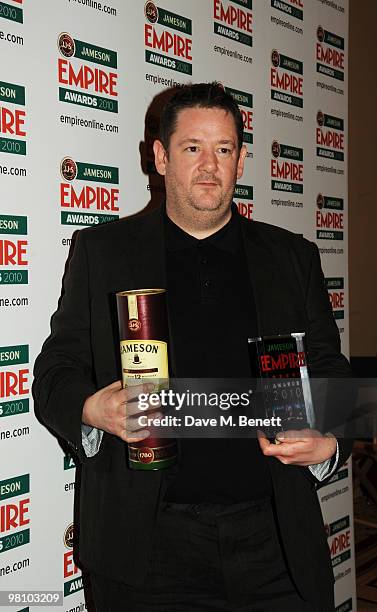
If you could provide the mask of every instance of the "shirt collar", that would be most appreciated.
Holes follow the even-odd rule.
[[[165,236],[166,246],[168,251],[176,251],[205,245],[209,245],[229,252],[235,253],[239,247],[241,239],[241,234],[239,220],[239,215],[236,204],[232,204],[232,216],[225,226],[213,234],[206,238],[202,239],[198,239],[192,236],[183,230],[170,219],[165,212],[164,219]]]

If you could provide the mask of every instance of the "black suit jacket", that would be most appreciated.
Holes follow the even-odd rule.
[[[84,400],[95,391],[120,378],[119,351],[115,299],[115,292],[128,289],[166,286],[163,233],[163,211],[159,209],[151,213],[80,231],[66,275],[61,303],[51,322],[51,334],[45,342],[35,365],[34,393],[38,411],[43,421],[69,443],[82,462],[79,555],[84,566],[93,571],[130,584],[140,584],[145,574],[159,501],[178,467],[163,471],[133,471],[128,468],[124,443],[115,436],[105,433],[98,454],[91,458],[85,456],[81,442],[81,417]],[[273,226],[240,218],[242,233],[257,308],[259,335],[266,335],[305,330],[311,371],[314,376],[346,377],[350,372],[347,360],[341,355],[338,329],[334,321],[321,270],[318,247],[299,236]],[[276,510],[283,546],[294,581],[304,597],[310,597],[322,583],[326,602],[331,602],[333,578],[327,543],[313,477],[307,468],[285,465],[273,458],[268,458],[275,495]],[[338,466],[343,464],[350,452],[350,442],[339,440],[340,456]]]

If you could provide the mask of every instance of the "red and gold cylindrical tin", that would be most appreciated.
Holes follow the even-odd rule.
[[[120,292],[116,294],[118,314],[123,387],[148,381],[156,383],[156,392],[167,387],[169,375],[168,368],[168,329],[166,295],[166,289],[141,289]],[[167,438],[159,438],[151,436],[140,442],[128,443],[129,464],[132,469],[145,470],[152,470],[165,468],[176,462],[177,450],[176,440]]]

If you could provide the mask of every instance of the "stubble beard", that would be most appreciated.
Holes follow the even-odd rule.
[[[181,189],[174,176],[165,177],[166,184],[167,204],[169,215],[178,225],[184,226],[188,229],[199,229],[206,230],[217,226],[222,220],[228,218],[233,193],[225,193],[221,192],[215,197],[215,201],[208,205],[203,202],[205,195],[202,201],[193,193],[194,184],[189,191],[185,192]]]

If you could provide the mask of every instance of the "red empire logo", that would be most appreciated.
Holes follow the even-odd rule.
[[[297,368],[306,365],[305,352],[291,353],[281,353],[276,357],[266,354],[260,356],[260,360],[262,371],[266,372],[276,370],[283,370],[287,368]]]
[[[235,7],[230,4],[225,9],[222,0],[214,0],[214,19],[222,22],[230,26],[239,28],[239,29],[252,34],[252,12],[247,12],[240,7]]]
[[[25,368],[19,370],[15,372],[6,370],[0,372],[0,398],[8,398],[17,397],[23,395],[27,395],[29,392],[28,381],[29,369]]]
[[[290,161],[291,162],[285,161],[279,162],[279,159],[271,159],[271,176],[275,178],[287,179],[295,181],[303,182],[303,164]]]
[[[351,544],[350,539],[350,530],[348,530],[344,533],[342,533],[333,537],[332,541],[330,547],[329,545],[331,557],[335,556],[350,548]]]
[[[238,211],[240,214],[250,220],[252,219],[253,210],[254,204],[249,202],[245,202],[239,201],[237,203]]]
[[[17,110],[11,110],[4,106],[0,107],[0,133],[24,137],[26,134],[24,127],[26,112],[23,110],[15,109]]]
[[[76,574],[80,571],[78,567],[76,565],[73,559],[73,550],[71,550],[64,553],[63,560],[63,570],[64,578],[67,578],[71,577]]]
[[[344,229],[343,218],[343,213],[333,212],[324,213],[320,210],[316,210],[316,227],[321,228],[326,227],[324,228],[339,229]]]
[[[116,90],[118,76],[116,72],[108,72],[99,68],[93,68],[82,64],[77,70],[73,65],[69,59],[58,58],[58,80],[60,84],[78,87],[84,90],[115,97],[119,96]]]
[[[16,529],[24,526],[30,524],[30,518],[28,518],[30,498],[25,498],[12,503],[6,504],[0,507],[0,533],[4,533],[12,529]]]
[[[19,240],[15,241],[7,239],[0,239],[0,266],[6,266],[11,265],[20,266],[24,266],[28,265],[27,254],[28,240]]]
[[[316,142],[318,145],[341,150],[344,150],[344,134],[331,130],[324,130],[317,126],[316,131]]]
[[[61,207],[88,209],[95,208],[96,210],[119,211],[119,207],[117,204],[119,197],[119,188],[93,187],[87,185],[82,187],[81,190],[76,191],[72,184],[64,183],[60,183],[60,199]]]
[[[316,58],[317,60],[335,68],[339,68],[344,71],[344,53],[340,51],[332,49],[328,47],[324,47],[322,43],[318,42],[316,44]]]
[[[333,309],[334,310],[340,308],[344,308],[344,293],[345,292],[342,291],[338,292],[329,292],[329,297],[331,305]]]
[[[192,49],[192,40],[181,35],[164,30],[159,34],[153,25],[145,24],[144,30],[145,42],[145,46],[162,51],[167,54],[171,52],[176,56],[192,62],[192,57],[191,53]]]
[[[303,77],[298,76],[286,73],[285,72],[280,74],[277,68],[273,67],[271,69],[271,86],[278,89],[302,96],[303,96]]]
[[[248,131],[253,131],[253,111],[247,110],[247,111],[242,108],[240,108],[243,121],[244,129]]]

